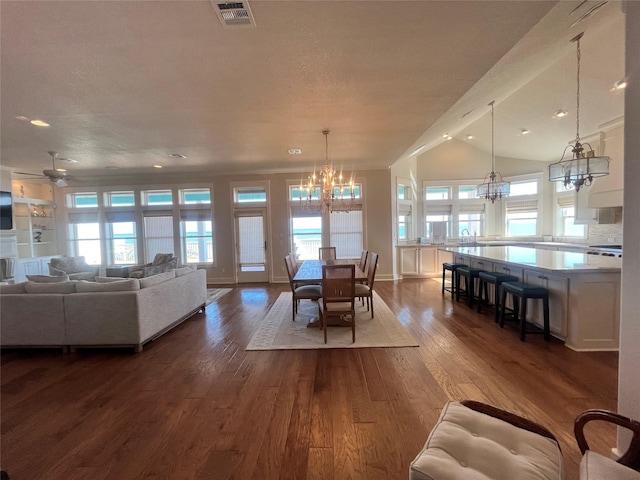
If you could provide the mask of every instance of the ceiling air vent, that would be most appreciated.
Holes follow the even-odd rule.
[[[248,2],[222,2],[211,0],[211,3],[218,17],[224,26],[228,28],[234,28],[255,27],[255,21],[251,12]]]

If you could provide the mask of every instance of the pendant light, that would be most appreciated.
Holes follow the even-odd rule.
[[[566,147],[560,161],[549,165],[549,181],[562,182],[567,189],[574,188],[577,193],[583,186],[590,186],[594,178],[609,175],[609,157],[605,156],[596,156],[593,150],[589,144],[580,142],[579,128],[580,106],[580,62],[581,58],[580,41],[584,33],[583,31],[570,41],[577,44],[577,75],[576,116],[576,136],[575,143]],[[572,158],[564,160],[564,156],[569,148],[571,148]],[[585,146],[589,147],[585,152]]]
[[[495,172],[494,136],[494,100],[488,104],[491,108],[492,136],[491,152],[492,158],[492,167],[491,172],[486,175],[482,184],[477,185],[477,197],[484,198],[485,200],[489,200],[493,203],[498,200],[509,195],[510,191],[510,183],[504,181],[500,172]]]

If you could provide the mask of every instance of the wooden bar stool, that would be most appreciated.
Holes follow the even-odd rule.
[[[467,265],[461,263],[457,263],[445,262],[443,263],[442,278],[442,295],[446,291],[450,292],[452,299],[457,289],[457,272],[458,267],[465,266]],[[447,270],[451,272],[451,287],[445,287],[446,274]]]
[[[495,317],[495,322],[499,323],[500,303],[500,285],[504,282],[518,282],[518,277],[504,273],[494,272],[480,272],[479,277],[479,285],[478,290],[479,298],[477,312],[481,313],[482,305],[494,309]],[[489,298],[489,283],[495,286],[494,291],[493,302],[492,304]]]
[[[502,290],[500,305],[500,327],[504,327],[506,298],[507,294],[511,294],[513,298],[513,319],[519,322],[520,340],[524,342],[526,333],[543,333],[545,341],[550,341],[549,312],[549,292],[546,288],[521,282],[503,282],[501,286]],[[539,329],[526,331],[526,319],[527,299],[541,299],[543,302],[543,320],[544,324],[542,332]],[[517,307],[520,303],[520,308]]]
[[[465,265],[464,266],[458,267],[456,271],[457,275],[457,285],[456,300],[459,301],[461,295],[466,296],[467,300],[468,306],[472,307],[475,300],[477,298],[475,292],[476,281],[479,277],[480,272],[485,272],[481,269],[471,268]],[[462,281],[463,277],[465,281],[463,289],[462,287]]]

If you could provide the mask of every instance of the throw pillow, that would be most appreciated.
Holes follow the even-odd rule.
[[[72,282],[48,283],[42,283],[27,281],[25,285],[26,293],[43,294],[66,294],[75,292],[76,283]]]
[[[177,258],[174,258],[169,261],[162,264],[156,266],[146,267],[143,272],[143,277],[147,277],[155,275],[169,271],[175,269],[177,266]]]
[[[78,282],[76,285],[76,291],[79,293],[107,292],[130,291],[140,290],[140,284],[138,279],[121,279],[123,280],[105,283],[89,282]]]
[[[171,253],[164,254],[160,253],[159,253],[155,255],[155,256],[151,266],[156,266],[169,262],[175,256]]]
[[[34,282],[41,283],[53,283],[68,282],[70,278],[66,275],[60,276],[35,275],[26,275],[27,280]]]
[[[171,270],[166,272],[151,276],[140,279],[140,288],[145,288],[164,282],[173,278],[175,278],[175,270]]]
[[[20,282],[20,283],[0,285],[0,294],[19,294],[26,293],[25,286],[26,282]]]

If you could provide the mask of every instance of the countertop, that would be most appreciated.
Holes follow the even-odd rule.
[[[443,246],[442,250],[490,260],[543,270],[550,272],[565,273],[621,273],[622,258],[596,255],[590,255],[585,252],[548,250],[531,247],[517,246]]]

